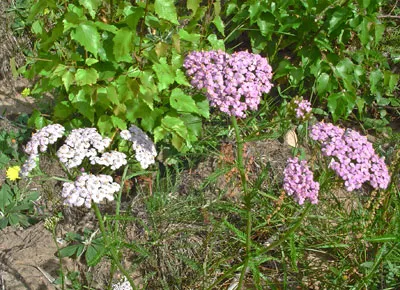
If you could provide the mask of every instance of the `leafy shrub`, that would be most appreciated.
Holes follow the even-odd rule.
[[[244,2],[233,0],[227,3],[227,15],[231,17],[232,24],[227,28],[229,35],[227,45],[244,45],[254,51],[267,55],[274,69],[279,96],[285,97],[299,95],[308,96],[329,110],[335,122],[340,118],[347,118],[352,112],[357,112],[357,117],[363,120],[368,117],[367,112],[378,118],[385,117],[387,105],[397,106],[398,102],[393,94],[399,79],[399,75],[392,73],[387,60],[377,49],[386,28],[377,16],[380,7],[383,1],[376,0],[368,1],[323,1],[319,0],[297,1],[293,0],[283,1],[248,1]]]

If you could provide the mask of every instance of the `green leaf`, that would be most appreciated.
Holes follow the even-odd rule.
[[[95,84],[97,81],[99,76],[97,71],[93,68],[89,68],[91,69],[78,69],[75,75],[75,80],[77,84],[77,85],[81,86]]]
[[[185,139],[187,138],[187,129],[184,123],[180,118],[174,117],[168,115],[164,117],[161,122],[163,128],[171,132],[171,131],[176,133],[180,136]]]
[[[179,23],[177,19],[177,14],[175,6],[175,1],[173,0],[155,0],[154,7],[156,15],[157,14],[163,19],[170,21],[171,23],[179,25]]]
[[[71,105],[71,103],[67,101],[63,101],[61,102],[57,102],[56,106],[54,108],[54,114],[55,118],[63,120],[66,120],[75,110]]]
[[[194,33],[190,33],[183,29],[180,29],[178,33],[181,40],[184,40],[190,42],[198,43],[202,35]]]
[[[82,244],[74,244],[76,245],[71,245],[63,248],[58,251],[59,256],[62,258],[66,257],[70,257],[74,255],[77,251],[80,245]]]
[[[184,73],[181,69],[177,69],[176,71],[176,75],[175,80],[178,84],[190,87],[191,85],[188,81]]]
[[[316,86],[318,94],[318,95],[322,95],[326,93],[328,89],[329,81],[329,75],[326,73],[322,73],[318,76],[317,80],[317,84]]]
[[[193,13],[194,15],[200,6],[200,2],[202,1],[198,0],[188,0],[186,5],[187,9],[194,11],[192,13],[192,15]]]
[[[127,129],[127,125],[125,121],[120,118],[115,116],[111,116],[112,124],[113,122],[114,127],[118,128],[122,130],[126,130]]]
[[[2,152],[0,152],[0,168],[2,168],[7,164],[9,163],[10,159],[7,155]]]
[[[68,70],[62,76],[62,80],[65,88],[68,93],[69,89],[75,78],[75,74]]]
[[[33,21],[33,20],[38,13],[43,12],[45,8],[57,8],[56,3],[55,4],[54,0],[40,0],[33,4],[33,6],[27,11],[30,11],[27,21],[29,22]]]
[[[349,92],[339,92],[341,93],[336,93],[329,95],[328,100],[328,105],[327,103],[328,108],[332,115],[334,121],[336,122],[340,117],[347,118],[347,117],[352,111],[356,103],[356,97],[352,94]]]
[[[371,72],[370,75],[369,80],[370,78],[370,89],[372,94],[379,94],[381,93],[380,88],[381,90],[381,85],[383,78],[383,74],[381,70],[377,69],[377,70]]]
[[[12,193],[11,189],[8,184],[5,183],[1,185],[0,192],[0,209],[3,213],[5,209],[12,197]]]
[[[212,22],[216,27],[219,32],[224,36],[225,36],[225,31],[224,33],[225,26],[220,16],[216,16]]]
[[[80,44],[88,51],[92,53],[93,55],[97,56],[98,52],[101,47],[100,40],[100,36],[98,32],[96,27],[90,22],[84,22],[79,25],[75,30],[71,32],[71,38],[75,40]]]
[[[134,34],[133,31],[126,27],[125,27],[119,30],[118,31],[113,39],[113,51],[116,61],[119,61],[132,62],[132,56],[129,54],[131,53]]]
[[[171,107],[175,109],[179,112],[198,113],[198,109],[195,102],[192,98],[191,96],[187,95],[179,88],[175,88],[171,93],[170,99],[170,103]]]
[[[111,132],[113,128],[113,126],[112,121],[110,116],[106,115],[102,115],[99,119],[97,125],[99,129],[99,132],[103,135],[104,135]]]
[[[125,17],[124,22],[125,23],[127,24],[132,31],[136,31],[136,28],[139,21],[144,15],[144,9],[140,7],[131,7],[130,10],[131,13],[127,16]]]
[[[175,74],[173,70],[169,64],[167,62],[167,58],[163,57],[159,59],[159,63],[154,64],[152,67],[156,74],[158,79],[158,87],[159,91],[161,91],[168,88],[169,86],[170,85],[174,83],[175,78]]]
[[[96,15],[98,8],[100,5],[102,1],[103,0],[79,0],[79,3],[89,11],[90,16],[94,19]]]
[[[87,249],[85,254],[85,258],[88,265],[89,266],[94,266],[98,264],[104,254],[105,250],[104,246],[99,244],[91,244]]]
[[[86,65],[90,66],[94,64],[99,62],[99,60],[94,58],[87,58],[85,61]]]
[[[348,17],[349,9],[346,7],[342,7],[344,8],[337,8],[335,12],[333,13],[331,18],[329,21],[329,28],[328,33],[330,34],[337,29],[347,20],[347,15]]]
[[[232,224],[225,219],[224,219],[223,223],[228,229],[234,233],[239,241],[244,244],[246,243],[246,235],[243,231],[239,230],[236,226]]]
[[[218,39],[216,35],[214,34],[210,34],[207,38],[207,39],[211,45],[213,49],[218,50],[225,50],[225,45],[223,40],[222,39]]]

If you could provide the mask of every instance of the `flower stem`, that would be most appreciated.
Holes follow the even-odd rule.
[[[240,175],[241,179],[241,183],[243,191],[245,204],[246,214],[246,255],[245,259],[239,280],[238,287],[237,289],[241,290],[244,281],[248,265],[250,259],[251,245],[252,220],[251,209],[251,201],[252,197],[250,192],[248,190],[245,168],[244,164],[243,153],[244,141],[241,136],[239,127],[235,116],[231,116],[231,120],[235,133],[237,148],[236,161],[237,165]]]
[[[115,215],[116,219],[115,221],[114,230],[115,234],[117,233],[119,225],[119,218],[121,202],[122,190],[123,192],[126,177],[129,166],[130,165],[126,165],[125,167],[121,178],[120,189],[118,193],[118,195],[116,203],[116,210]]]
[[[126,278],[129,282],[132,288],[132,289],[136,290],[136,287],[132,279],[129,274],[119,261],[118,255],[114,248],[111,246],[110,246],[109,241],[107,233],[105,229],[103,218],[101,214],[98,206],[96,203],[92,203],[92,207],[94,210],[99,223],[100,230],[102,234],[105,247],[109,246],[110,253],[113,260],[115,264],[121,272]]]

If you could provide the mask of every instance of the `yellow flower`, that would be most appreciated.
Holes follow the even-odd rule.
[[[14,167],[9,167],[6,172],[6,174],[7,178],[11,181],[15,181],[15,180],[19,179],[19,173],[21,169],[20,166],[12,166]]]
[[[22,96],[24,97],[28,97],[31,93],[31,92],[30,88],[25,88],[21,93]]]

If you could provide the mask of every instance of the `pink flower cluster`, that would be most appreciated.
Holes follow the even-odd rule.
[[[310,137],[314,140],[320,142],[323,155],[333,157],[329,167],[333,169],[344,181],[345,186],[348,191],[352,191],[361,188],[362,184],[368,181],[376,189],[386,189],[390,181],[390,176],[384,158],[380,158],[375,152],[373,147],[366,137],[353,130],[349,129],[345,130],[329,123],[320,122],[314,125],[310,129]]]
[[[309,168],[305,159],[301,161],[296,157],[294,158],[290,158],[287,160],[287,164],[284,170],[284,189],[289,196],[293,195],[296,201],[301,205],[302,205],[307,197],[310,200],[312,204],[318,204],[318,199],[319,183],[313,180],[313,173]]]
[[[257,110],[260,101],[262,93],[268,93],[272,86],[271,80],[272,76],[272,69],[267,60],[259,55],[250,53],[245,51],[238,52],[231,55],[219,50],[217,51],[191,52],[186,58],[183,65],[186,69],[186,73],[191,79],[191,83],[197,90],[206,89],[206,94],[211,106],[219,108],[222,112],[242,118],[247,115],[243,111],[250,110]]]
[[[311,110],[312,112],[311,103],[307,100],[303,100],[305,99],[297,97],[292,100],[293,101],[295,116],[297,120],[303,121],[307,119],[311,116]]]

